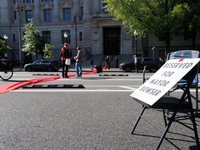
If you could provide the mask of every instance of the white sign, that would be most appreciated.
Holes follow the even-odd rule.
[[[172,59],[167,61],[159,70],[133,93],[129,96],[131,96],[151,106],[158,100],[166,93],[181,79],[200,61],[199,57],[194,59]]]

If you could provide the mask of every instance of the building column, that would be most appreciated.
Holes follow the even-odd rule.
[[[40,0],[34,0],[34,23],[36,24],[40,22]]]
[[[59,5],[59,1],[58,0],[54,0],[53,3],[54,4],[53,11],[53,20],[51,21],[55,22],[59,22],[60,21],[59,16],[59,8],[60,10]]]
[[[91,9],[92,5],[91,4],[91,0],[84,0],[84,9],[83,7],[84,11],[84,14],[83,19],[86,20],[90,19],[92,17],[91,13]]]

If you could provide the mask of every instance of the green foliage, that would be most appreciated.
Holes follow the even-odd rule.
[[[4,56],[6,48],[5,41],[1,39],[0,40],[0,54],[1,52]],[[7,51],[11,50],[12,48],[8,46],[7,47]]]
[[[199,29],[200,23],[200,11],[199,7],[200,9],[200,4],[199,0],[185,0],[185,2],[187,5],[186,15],[184,25],[188,26],[188,27],[190,30],[195,29],[198,34],[200,34],[200,27]]]
[[[43,48],[45,44],[45,42],[42,36],[40,36],[40,34],[41,32],[35,28],[35,25],[33,23],[33,19],[29,19],[30,23],[26,24],[24,28],[27,31],[23,32],[26,34],[23,37],[24,43],[22,51],[27,52],[27,55],[31,55],[29,54],[35,55],[39,55],[37,54],[43,55]]]
[[[156,36],[157,38],[164,39],[166,44],[166,52],[170,52],[170,41],[172,38],[173,33],[175,33],[178,28],[182,27],[185,18],[185,14],[188,7],[187,3],[183,3],[182,4],[183,0],[105,0],[106,4],[107,2],[106,10],[113,16],[115,20],[122,20],[124,26],[130,28],[130,32],[134,33],[134,31],[136,28],[140,36],[144,37],[148,35],[149,34]]]
[[[183,21],[184,21],[184,10],[186,6],[186,5],[181,3],[181,1],[177,0],[106,0],[104,1],[108,4],[106,7],[107,11],[117,20],[122,20],[124,25],[129,28],[130,28],[133,33],[136,28],[140,36],[144,36],[150,33],[158,37],[159,38],[165,38],[165,33],[167,32],[174,33],[172,32],[181,26]]]
[[[44,54],[43,58],[46,59],[52,59],[53,58],[52,54],[53,50],[52,52],[51,48],[55,47],[47,43],[45,45],[45,49],[43,50]]]

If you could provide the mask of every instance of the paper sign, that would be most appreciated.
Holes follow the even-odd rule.
[[[167,92],[181,79],[200,61],[199,57],[194,59],[172,59],[167,61],[157,72],[142,85],[135,91],[129,96],[131,96],[151,106],[158,100]]]

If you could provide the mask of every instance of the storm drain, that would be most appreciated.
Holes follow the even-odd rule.
[[[84,86],[80,84],[66,84],[52,85],[44,84],[46,85],[26,85],[21,88],[84,88]]]

